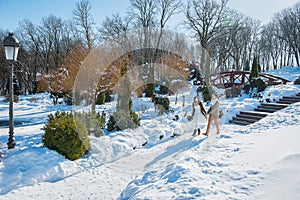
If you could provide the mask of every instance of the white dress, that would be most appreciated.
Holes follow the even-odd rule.
[[[193,105],[195,109],[195,111],[192,122],[192,127],[193,129],[197,129],[200,128],[201,130],[201,125],[205,125],[206,121],[205,117],[204,116],[201,112],[201,109],[198,103],[197,102],[193,102]]]

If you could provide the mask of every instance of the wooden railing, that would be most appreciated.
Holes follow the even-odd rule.
[[[240,86],[244,85],[249,82],[250,72],[248,71],[232,71],[228,72],[224,72],[213,74],[212,74],[210,79],[211,81],[211,85],[213,85],[220,88],[228,88],[236,86]],[[280,83],[285,84],[290,81],[281,77],[272,75],[270,74],[263,73],[259,73],[259,76],[267,80],[264,80],[269,84],[267,85],[272,85],[275,83]]]

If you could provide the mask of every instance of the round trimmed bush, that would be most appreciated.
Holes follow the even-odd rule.
[[[128,112],[121,110],[119,111],[117,111],[111,115],[108,121],[107,126],[107,130],[110,132],[115,130],[117,131],[127,129],[134,129],[140,126],[140,119],[138,115],[134,112],[133,111],[129,112]]]
[[[258,90],[255,92],[261,92],[265,90],[268,85],[267,84],[267,83],[260,78],[257,78],[253,80],[248,84],[244,85],[244,88],[243,89],[247,95],[248,94],[253,93],[253,89],[255,88]]]
[[[159,85],[159,90],[157,92],[158,94],[162,94],[163,95],[168,94],[169,90],[169,88],[168,87],[163,85]]]
[[[113,97],[112,97],[110,92],[106,92],[105,95],[105,102],[107,103],[113,101]]]
[[[162,115],[164,112],[169,111],[170,103],[170,102],[169,98],[165,97],[157,96],[153,96],[152,99],[152,101],[157,109],[159,110],[159,113],[157,114]]]
[[[102,93],[98,95],[96,100],[96,104],[99,105],[104,105],[105,103],[106,98],[106,94],[104,93]]]
[[[89,135],[94,135],[95,137],[99,137],[104,135],[104,133],[102,129],[105,127],[106,119],[106,115],[103,110],[101,116],[100,113],[96,113],[94,110],[93,112],[85,113],[84,112],[85,121],[86,119],[85,123],[87,127]]]
[[[61,112],[56,112],[54,115],[50,114],[46,123],[43,129],[45,132],[42,139],[45,147],[56,151],[70,160],[75,160],[81,157],[86,154],[90,146],[90,141],[88,135],[88,131],[82,119],[78,117],[74,117],[72,113],[67,113],[63,111]]]
[[[257,88],[257,92],[261,92],[265,90],[267,86],[267,85],[262,79],[258,78],[256,79],[254,79],[251,83],[251,87],[253,88]]]
[[[225,94],[226,98],[230,98],[239,97],[237,96],[241,95],[241,88],[237,86],[234,86],[230,88],[225,90]]]
[[[244,85],[243,89],[247,95],[248,94],[249,94],[251,89],[251,85],[250,84],[246,84],[247,85]]]
[[[294,81],[294,84],[300,84],[300,77]]]
[[[214,92],[213,91],[213,90],[211,86],[209,87],[208,88],[205,84],[205,86],[201,86],[197,89],[197,93],[202,93],[203,101],[206,102],[210,101],[211,99],[211,93],[210,91]]]

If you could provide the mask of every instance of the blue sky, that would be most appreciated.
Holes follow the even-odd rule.
[[[76,2],[80,0],[0,0],[0,28],[10,30],[14,30],[18,27],[19,21],[22,21],[22,19],[29,19],[35,24],[40,24],[42,17],[48,16],[52,14],[63,19],[71,19],[72,15],[72,10],[74,10]],[[114,13],[118,12],[122,13],[126,13],[127,9],[129,5],[129,0],[90,0],[92,7],[92,13],[95,20],[98,25],[104,20],[106,16],[110,16]]]
[[[72,11],[75,7],[75,4],[80,0],[0,0],[0,28],[7,30],[14,31],[18,26],[19,21],[26,18],[31,20],[35,24],[40,24],[42,17],[48,16],[53,14],[64,19],[70,19],[72,16]],[[245,14],[260,20],[264,23],[270,21],[273,14],[287,7],[294,5],[294,4],[300,0],[229,0],[229,7],[236,9]],[[118,12],[122,14],[126,13],[130,0],[90,0],[92,5],[92,14],[98,26],[105,18],[105,16],[110,16],[114,13]]]

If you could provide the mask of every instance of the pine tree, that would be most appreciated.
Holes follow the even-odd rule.
[[[244,71],[250,71],[250,67],[249,60],[247,60],[245,64]]]
[[[258,56],[257,60],[258,72],[260,73],[262,70],[259,60],[260,60]]]
[[[251,71],[249,79],[251,80],[249,81],[251,81],[259,76],[259,72],[257,59],[256,56],[255,56],[253,60]]]

